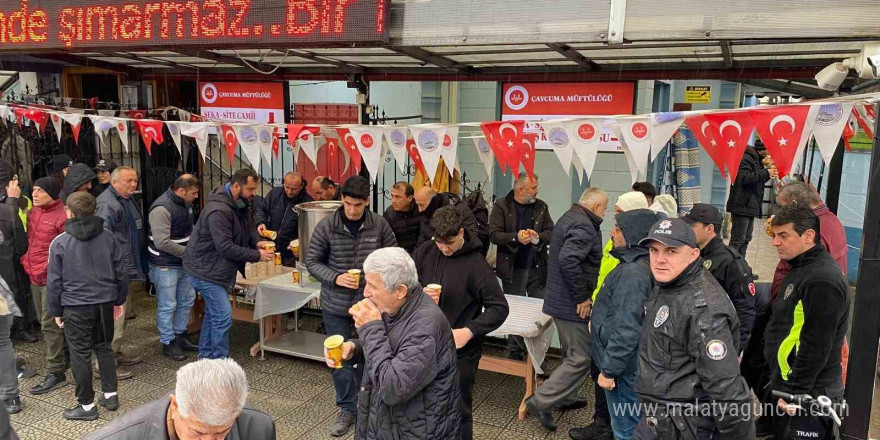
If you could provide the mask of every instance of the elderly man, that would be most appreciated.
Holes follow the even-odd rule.
[[[341,193],[335,182],[327,177],[323,176],[318,176],[312,181],[311,186],[312,192],[315,194],[314,199],[320,201],[341,200]]]
[[[193,204],[200,190],[199,180],[191,174],[184,174],[174,180],[170,188],[153,202],[149,211],[149,250],[150,278],[155,285],[157,300],[157,316],[156,321],[163,355],[175,361],[182,361],[186,359],[184,351],[195,352],[199,349],[186,338],[186,332],[190,311],[195,299],[195,294],[186,277],[183,268],[183,257],[194,225]]]
[[[403,249],[395,247],[380,249],[371,253],[364,263],[366,286],[363,299],[349,310],[359,334],[359,339],[346,341],[342,346],[344,364],[364,363],[365,372],[358,403],[358,417],[356,438],[363,440],[398,439],[458,439],[460,427],[459,379],[455,345],[449,322],[443,312],[422,289],[413,260]],[[332,368],[336,365],[325,350],[326,363]]]
[[[383,216],[393,230],[399,246],[403,248],[410,254],[414,251],[418,242],[421,229],[422,219],[418,206],[414,201],[414,191],[412,186],[408,182],[401,181],[394,184],[391,191],[391,205],[386,210]]]
[[[205,310],[199,342],[199,357],[213,359],[229,357],[229,330],[232,324],[232,313],[229,293],[235,284],[236,272],[244,274],[246,262],[274,261],[274,250],[267,249],[268,241],[258,242],[256,230],[251,221],[248,202],[252,199],[257,188],[260,177],[252,169],[244,168],[234,172],[229,183],[212,191],[200,215],[184,253],[183,267],[189,278],[189,283],[205,300]]]
[[[248,387],[246,375],[243,369],[231,359],[203,359],[181,367],[176,374],[177,378],[174,393],[138,407],[115,419],[104,427],[87,436],[82,440],[194,440],[203,439],[248,440],[274,440],[276,436],[275,423],[270,415],[246,406]]]
[[[369,211],[370,183],[364,176],[355,176],[348,179],[341,189],[343,205],[333,214],[322,219],[315,227],[306,256],[305,261],[309,273],[321,281],[321,300],[323,321],[328,333],[350,338],[354,332],[355,324],[348,312],[351,306],[361,298],[365,278],[351,274],[350,270],[362,270],[365,259],[372,251],[397,244],[392,230],[384,218]],[[344,436],[355,422],[358,383],[364,370],[362,366],[356,369],[353,364],[348,364],[332,372],[337,405],[340,409],[339,417],[329,432],[334,436]]]
[[[146,246],[146,235],[140,206],[134,201],[133,197],[138,188],[139,180],[137,171],[130,167],[122,166],[115,169],[111,176],[111,186],[97,198],[97,215],[103,219],[105,229],[112,233],[122,248],[125,264],[126,275],[131,283],[125,306],[127,313],[131,313],[129,304],[134,282],[143,282],[146,278],[147,269]],[[124,335],[125,319],[120,319],[114,322],[114,332],[111,347],[116,355],[117,375],[119,379],[129,379],[133,374],[128,369],[120,368],[141,362],[143,357],[128,357],[121,351],[121,341]]]
[[[286,174],[281,188],[273,188],[265,197],[261,203],[257,203],[255,207],[255,221],[258,233],[265,238],[266,230],[278,232],[275,238],[276,249],[280,250],[283,266],[295,266],[296,259],[288,245],[291,241],[298,238],[298,214],[295,209],[296,205],[307,202],[311,202],[313,198],[305,191],[305,184],[302,174],[298,172],[292,171]]]
[[[562,216],[553,230],[553,244],[550,249],[547,286],[543,312],[553,318],[565,356],[562,362],[527,402],[527,408],[537,416],[545,429],[556,430],[556,424],[550,413],[553,407],[571,405],[576,402],[580,386],[590,370],[590,347],[592,338],[587,328],[592,303],[590,295],[595,286],[602,254],[600,225],[608,205],[608,198],[603,190],[589,187],[582,195],[579,201]]]

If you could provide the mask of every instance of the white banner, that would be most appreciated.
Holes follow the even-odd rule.
[[[49,112],[51,120],[54,126],[55,130],[59,143],[61,142],[62,126],[62,120],[59,112]],[[0,111],[0,119],[2,119],[2,111]]]
[[[836,103],[820,105],[814,105],[814,107],[819,107],[814,121],[812,134],[819,148],[826,165],[830,165],[830,161],[834,153],[837,148],[843,132],[850,118],[854,103],[850,102],[845,102],[841,103]]]
[[[407,136],[407,132],[406,127],[396,126],[385,126],[383,128],[384,134],[389,150],[393,156],[401,173],[406,173],[406,167],[408,155],[406,150]]]
[[[454,177],[454,169],[457,163],[458,133],[459,127],[455,126],[445,127],[445,133],[440,149],[440,153],[443,158],[450,176]]]
[[[653,161],[665,146],[684,121],[684,114],[677,112],[665,112],[663,113],[652,113],[650,119],[650,160]]]
[[[650,118],[646,117],[633,117],[631,118],[618,118],[612,128],[617,136],[620,140],[625,152],[630,170],[633,183],[646,179],[647,164],[651,148],[651,139],[649,131]]]
[[[310,161],[317,167],[317,150],[315,136],[314,134],[307,130],[302,130],[299,136],[296,140],[296,144],[300,147]]]
[[[566,132],[570,134],[570,139],[573,143],[574,152],[577,155],[584,172],[589,177],[591,176],[599,149],[606,118],[597,117],[565,122],[564,125]]]
[[[183,122],[178,124],[182,135],[192,137],[196,142],[199,150],[204,160],[207,156],[208,130],[209,123],[201,122],[194,123],[190,122]]]
[[[179,122],[173,121],[166,121],[165,124],[168,128],[173,142],[182,157],[183,157],[182,147],[181,142],[181,133],[180,129]]]
[[[494,157],[490,147],[485,137],[473,137],[472,139],[479,158],[483,164],[487,174],[487,176],[492,177],[493,173],[492,173],[494,165]]]
[[[254,169],[259,170],[260,164],[260,144],[258,128],[260,126],[254,125],[239,125],[237,124],[232,126],[239,144],[248,161]]]
[[[350,133],[354,140],[368,171],[373,178],[374,182],[378,181],[380,167],[384,169],[382,161],[383,160],[382,151],[383,128],[376,126],[351,127]]]
[[[540,137],[550,144],[560,163],[567,176],[570,176],[570,172],[574,150],[573,144],[571,140],[571,134],[565,128],[564,124],[557,122],[543,122],[539,124],[543,130]]]
[[[445,127],[429,124],[424,124],[420,125],[413,125],[409,127],[413,135],[416,145],[419,150],[422,160],[425,166],[428,177],[433,184],[438,166],[440,157],[440,147],[445,135]]]

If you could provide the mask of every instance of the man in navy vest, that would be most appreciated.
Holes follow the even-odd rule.
[[[195,293],[184,273],[182,259],[193,228],[194,220],[192,203],[198,197],[199,187],[199,180],[191,174],[183,174],[175,180],[169,189],[154,201],[149,211],[148,259],[150,267],[150,279],[154,284],[158,301],[157,314],[157,323],[164,356],[177,361],[185,361],[184,351],[198,352],[198,347],[185,338],[190,309],[194,303]]]

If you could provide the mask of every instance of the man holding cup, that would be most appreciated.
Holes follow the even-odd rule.
[[[485,336],[502,325],[509,312],[508,304],[492,269],[481,254],[482,242],[474,232],[464,227],[464,218],[454,207],[448,206],[437,210],[430,221],[433,241],[422,244],[413,254],[421,283],[427,286],[424,290],[440,307],[451,325],[457,353],[457,363],[460,380],[459,387],[461,398],[461,440],[470,440],[473,436],[472,406],[475,377],[482,353],[482,343]]]
[[[341,189],[343,205],[334,213],[318,222],[311,237],[304,261],[310,274],[322,282],[321,294],[322,316],[328,335],[340,335],[347,340],[354,334],[355,322],[349,314],[349,308],[363,297],[363,278],[359,275],[368,254],[378,249],[397,245],[393,231],[384,218],[367,210],[371,193],[369,181],[363,176],[355,176],[348,179]],[[340,369],[332,371],[337,405],[341,410],[337,422],[331,428],[330,433],[334,436],[344,436],[355,422],[357,393],[363,368],[357,368],[352,364],[346,364]]]

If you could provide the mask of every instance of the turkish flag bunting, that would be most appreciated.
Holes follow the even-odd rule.
[[[535,147],[538,137],[538,133],[530,133],[528,134],[524,134],[522,139],[521,146],[519,153],[519,161],[522,163],[523,167],[531,180],[534,181],[534,170],[536,151]]]
[[[18,126],[21,130],[23,121],[25,110],[24,108],[15,108],[14,111],[14,115]]]
[[[718,136],[715,139],[723,152],[722,156],[728,169],[731,184],[735,182],[742,157],[750,139],[754,126],[753,122],[748,111],[737,111],[739,112],[713,113],[705,115],[710,125],[715,129]]]
[[[505,121],[485,122],[480,125],[491,148],[503,170],[506,165],[516,176],[519,170],[520,159],[519,152],[522,144],[525,121],[519,120],[514,121]]]
[[[694,115],[685,119],[685,122],[691,130],[693,134],[713,161],[716,166],[719,170],[723,178],[727,177],[723,153],[716,140],[718,136],[714,128],[710,125],[705,116],[701,115]]]
[[[91,108],[94,109],[96,108],[99,101],[99,99],[98,97],[94,97],[89,99],[88,100]]]
[[[135,122],[144,142],[147,151],[151,156],[151,148],[153,143],[160,144],[164,141],[163,130],[164,121],[146,120],[137,120]]]
[[[856,131],[854,125],[855,122],[850,119],[844,128],[842,135],[846,151],[852,151],[852,148],[850,144],[850,140],[855,137]]]
[[[807,119],[810,112],[810,106],[804,105],[787,105],[763,108],[749,111],[751,117],[759,136],[770,154],[777,168],[780,178],[786,176],[790,171],[795,158],[801,147],[806,141],[809,136],[809,129],[805,134],[805,130],[811,125]]]
[[[72,113],[61,113],[60,115],[61,119],[68,123],[71,127],[75,142],[78,146],[78,140],[81,126],[82,118],[82,114]]]
[[[428,175],[420,154],[418,148],[414,139],[407,139],[406,147],[407,151],[417,170],[421,172],[423,177]]]
[[[146,116],[146,111],[144,110],[130,110],[128,113],[129,117],[133,119],[144,119]]]
[[[874,128],[876,117],[873,105],[871,104],[856,104],[852,111],[858,124],[870,139],[874,137]]]
[[[57,112],[51,112],[50,118],[53,123],[58,141],[61,142],[62,130],[62,122],[61,118]]]
[[[234,129],[231,125],[225,124],[221,124],[221,132],[222,140],[224,144],[230,164],[234,163],[235,150],[238,145],[238,140]]]
[[[24,112],[24,117],[32,121],[37,125],[37,129],[40,133],[46,128],[49,116],[46,112],[36,109],[29,109]]]
[[[351,164],[353,164],[357,174],[360,174],[361,168],[361,155],[358,149],[355,141],[349,130],[344,128],[338,128],[337,131],[342,145],[346,150]]]

